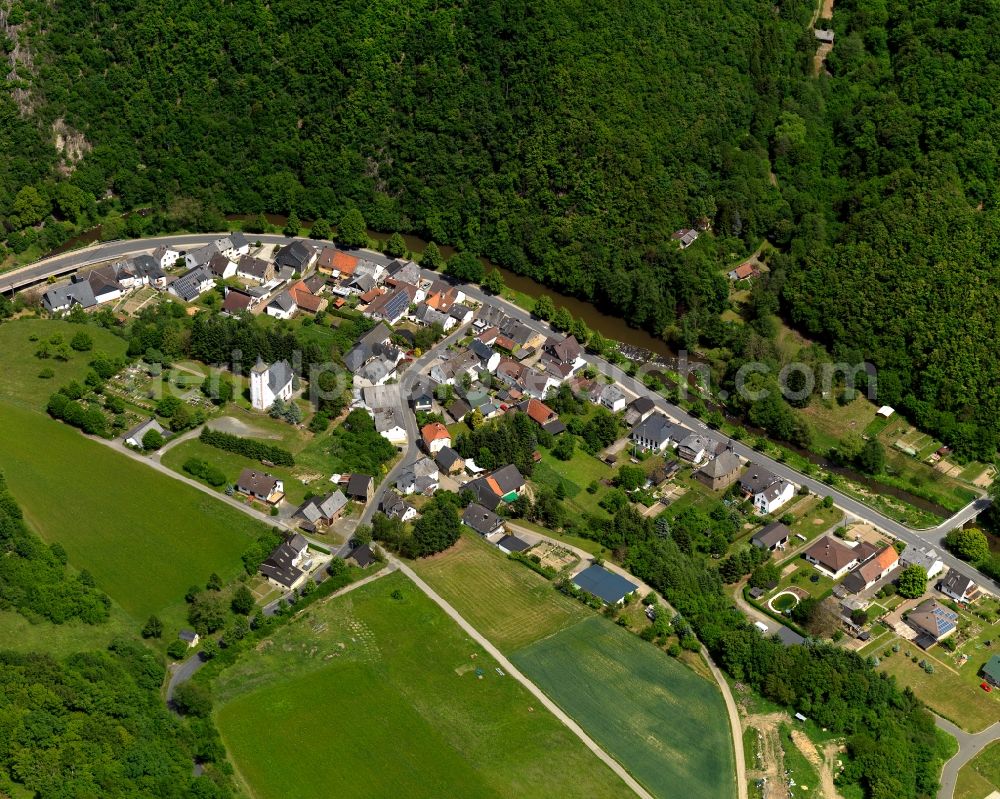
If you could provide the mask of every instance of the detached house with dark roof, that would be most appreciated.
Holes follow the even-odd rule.
[[[346,495],[339,489],[324,496],[314,497],[304,502],[294,513],[293,517],[300,520],[300,526],[309,530],[314,530],[321,525],[325,526],[331,524],[339,518],[348,501]]]
[[[651,415],[633,428],[629,435],[636,447],[643,450],[650,450],[656,452],[662,452],[669,447],[676,447],[679,442],[688,435],[690,431],[672,422],[664,415],[658,413]]]
[[[317,256],[316,250],[298,239],[282,247],[276,253],[274,259],[275,266],[279,268],[289,267],[300,274],[304,272],[315,263]]]
[[[462,517],[462,523],[481,535],[486,537],[504,532],[504,524],[502,519],[492,511],[476,503],[472,503],[465,510]]]
[[[240,257],[237,263],[237,268],[236,275],[241,278],[249,282],[254,282],[258,284],[263,284],[273,279],[274,275],[274,269],[272,264],[265,260],[247,255]]]
[[[899,556],[895,548],[891,546],[884,546],[866,559],[846,576],[842,584],[845,589],[855,594],[860,593],[872,587],[895,570],[899,565]]]
[[[768,524],[752,535],[751,540],[751,544],[759,548],[773,551],[782,549],[786,546],[791,534],[789,528],[785,525],[779,522],[773,522]]]
[[[938,590],[955,601],[966,604],[975,601],[981,594],[980,590],[973,580],[952,568],[938,585]]]
[[[824,536],[815,542],[803,553],[803,557],[820,571],[836,580],[842,577],[859,562],[858,553],[838,540],[829,536]]]
[[[284,496],[283,481],[269,474],[248,468],[242,470],[235,487],[237,491],[253,499],[257,499],[271,505],[279,503]]]
[[[295,590],[303,584],[308,575],[308,570],[312,563],[308,556],[308,543],[302,535],[294,534],[276,548],[260,567],[261,574],[272,583],[287,590]]]
[[[958,614],[944,606],[934,599],[926,599],[910,612],[906,620],[907,624],[919,634],[915,643],[923,649],[927,648],[951,635],[956,631],[958,623]]]
[[[725,451],[702,466],[694,473],[694,477],[714,491],[720,491],[726,489],[738,479],[743,467],[740,457],[730,450]]]

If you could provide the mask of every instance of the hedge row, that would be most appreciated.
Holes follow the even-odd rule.
[[[259,441],[205,428],[201,430],[200,439],[203,443],[211,446],[256,460],[268,461],[277,466],[294,466],[294,458],[290,452],[282,448]]]

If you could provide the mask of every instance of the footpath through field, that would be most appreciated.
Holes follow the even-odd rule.
[[[737,789],[739,799],[747,799],[748,793],[742,728],[736,704],[728,683],[706,648],[702,643],[701,652],[722,694],[726,705],[735,757]],[[562,540],[546,536],[532,529],[522,527],[508,520],[507,525],[514,532],[523,537],[542,540],[571,551],[581,559],[581,564],[585,564],[594,557],[589,553]],[[643,581],[616,564],[606,560],[603,567],[635,583],[644,595],[653,593],[663,605],[670,609],[673,614],[677,612],[664,597]]]
[[[633,790],[635,794],[644,799],[654,798],[613,758],[602,748],[569,716],[565,713],[525,675],[496,647],[461,616],[458,611],[439,595],[408,566],[394,557],[390,556],[390,562],[395,564],[415,585],[437,604],[477,643],[481,646],[513,677],[531,693],[557,718],[569,729],[600,759]]]

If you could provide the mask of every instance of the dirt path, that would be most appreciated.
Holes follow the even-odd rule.
[[[408,566],[391,555],[389,560],[450,617],[477,643],[485,649],[503,668],[512,677],[523,685],[531,694],[572,732],[599,758],[618,776],[623,780],[634,793],[643,799],[654,799],[630,774],[627,770],[594,741],[571,717],[564,712],[525,675],[504,656],[502,652],[462,617],[457,610],[438,594]]]
[[[803,755],[817,771],[820,779],[820,790],[824,799],[843,799],[836,789],[834,779],[834,768],[841,748],[835,743],[831,742],[824,745],[822,757],[816,747],[804,732],[794,727],[791,731],[792,740]]]
[[[748,716],[746,720],[747,727],[758,730],[758,750],[755,764],[759,767],[747,772],[748,780],[765,780],[765,795],[770,799],[790,799],[784,772],[784,757],[779,736],[779,725],[788,718],[779,712],[773,714]]]

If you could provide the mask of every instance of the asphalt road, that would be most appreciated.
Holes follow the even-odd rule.
[[[993,593],[1000,594],[1000,584],[944,550],[941,543],[946,533],[975,517],[990,501],[985,497],[976,500],[936,527],[928,530],[911,529],[825,484],[761,454],[739,442],[731,441],[735,453],[764,466],[780,477],[805,486],[816,495],[833,497],[835,504],[853,516],[879,527],[908,543],[934,546],[947,566],[969,577]],[[0,275],[0,292],[42,281],[53,275],[65,275],[74,269],[96,262],[148,251],[162,244],[171,244],[182,250],[206,243],[223,234],[216,233],[167,236],[138,240],[110,242],[67,253]],[[708,432],[706,425],[656,394],[650,394],[643,384],[619,368],[596,356],[586,354],[585,359],[602,373],[611,376],[632,393],[651,396],[659,409],[690,429]],[[468,296],[479,302],[487,301],[504,305],[506,313],[546,336],[551,332],[547,325],[523,310],[497,297],[488,296],[477,287],[468,285],[462,288]],[[265,234],[254,237],[265,244],[284,244],[292,240],[286,236]],[[392,260],[377,252],[364,250],[362,254],[371,261],[385,264]],[[413,436],[401,464],[408,463],[415,453],[416,440]],[[426,355],[411,365],[411,372],[419,371]],[[437,273],[424,269],[425,276],[432,279],[442,277]],[[415,433],[415,423],[410,423],[407,411],[408,430]],[[373,511],[366,509],[363,521],[369,520]]]
[[[969,733],[959,728],[951,722],[935,714],[935,722],[938,728],[955,737],[959,745],[959,750],[954,757],[945,764],[940,779],[941,786],[937,795],[937,799],[952,799],[956,785],[959,770],[993,741],[1000,739],[1000,720],[977,734]]]

